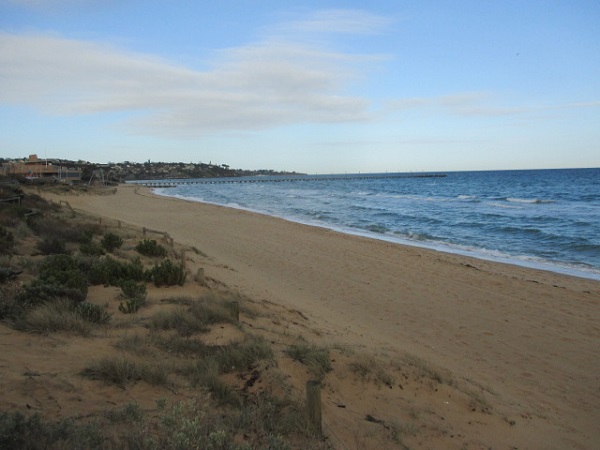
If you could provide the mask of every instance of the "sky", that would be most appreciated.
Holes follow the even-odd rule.
[[[600,167],[600,4],[599,0],[408,1],[400,0],[342,1],[327,0],[294,2],[270,0],[168,1],[142,0],[0,0],[0,158],[21,158],[29,155],[96,162],[149,161],[227,164],[233,168],[282,170],[312,173],[395,172]]]

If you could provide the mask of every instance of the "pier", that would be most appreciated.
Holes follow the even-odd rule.
[[[133,184],[154,188],[175,187],[181,185],[204,184],[224,184],[249,183],[297,182],[336,181],[383,179],[414,178],[443,178],[448,175],[442,174],[390,174],[362,175],[315,176],[303,176],[275,178],[269,177],[241,178],[215,178],[193,179],[150,180],[130,182]]]

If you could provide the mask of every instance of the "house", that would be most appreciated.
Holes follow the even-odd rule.
[[[3,165],[3,171],[5,175],[14,176],[22,176],[31,179],[44,179],[65,182],[76,181],[80,181],[82,176],[82,171],[78,168],[70,168],[62,166],[60,163],[56,164],[50,160],[40,160],[36,154],[31,154],[27,160],[19,161],[11,161]]]

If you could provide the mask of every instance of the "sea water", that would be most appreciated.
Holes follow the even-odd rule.
[[[483,172],[449,172],[440,177],[414,177],[409,174],[399,177],[342,175],[304,177],[307,181],[298,180],[273,182],[206,184],[190,184],[157,190],[158,194],[254,211],[303,223],[369,237],[570,274],[600,280],[600,169],[565,169],[560,170],[487,171]]]

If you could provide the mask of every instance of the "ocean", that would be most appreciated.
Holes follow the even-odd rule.
[[[156,189],[157,194],[239,208],[351,234],[547,270],[600,280],[600,169],[562,169],[552,170],[489,171],[439,173],[440,177],[416,177],[412,174],[392,174],[308,176],[290,181],[276,177],[257,177],[260,181],[275,180],[280,182],[193,184],[185,184],[174,187]]]

